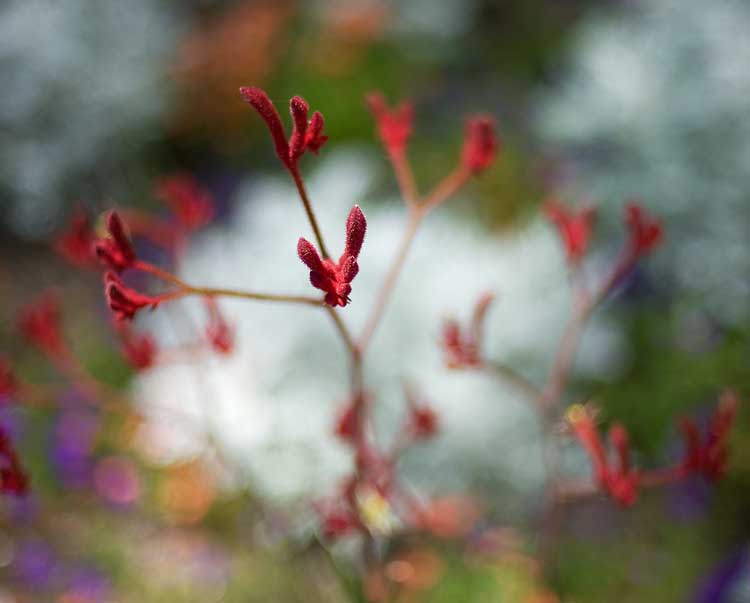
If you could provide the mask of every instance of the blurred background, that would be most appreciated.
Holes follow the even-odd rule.
[[[307,272],[295,255],[296,239],[310,234],[293,187],[274,155],[265,127],[237,93],[239,86],[262,86],[281,110],[298,93],[325,116],[329,143],[301,166],[324,231],[335,249],[343,245],[345,213],[357,202],[368,216],[368,232],[346,320],[358,331],[393,256],[405,217],[394,179],[362,98],[372,90],[415,103],[416,128],[409,153],[422,191],[453,169],[459,153],[465,116],[481,110],[496,117],[504,146],[496,164],[426,221],[368,358],[367,379],[375,395],[379,431],[388,442],[404,415],[400,380],[411,378],[440,414],[440,435],[403,458],[402,473],[420,497],[434,497],[471,526],[454,539],[397,539],[384,554],[397,563],[398,601],[750,603],[750,447],[747,397],[750,389],[750,6],[745,0],[535,0],[271,1],[237,0],[6,0],[0,7],[0,343],[22,379],[56,388],[52,407],[0,398],[0,424],[11,433],[32,478],[32,493],[24,499],[0,498],[0,603],[132,601],[347,601],[350,572],[348,545],[320,546],[311,502],[332,492],[351,466],[351,454],[332,434],[335,417],[346,400],[346,357],[330,325],[317,310],[222,302],[222,310],[237,330],[236,352],[132,373],[112,334],[97,272],[69,267],[49,246],[79,207],[96,216],[110,207],[166,213],[153,185],[165,175],[189,171],[212,193],[218,211],[214,223],[192,236],[176,271],[192,283],[308,294]],[[562,250],[538,208],[549,197],[594,204],[599,212],[589,269],[600,276],[623,242],[623,203],[633,197],[664,220],[666,241],[595,315],[585,334],[566,403],[596,399],[605,425],[617,419],[628,427],[639,464],[660,467],[682,454],[675,417],[688,414],[706,423],[723,387],[734,386],[745,401],[734,430],[729,475],[715,486],[696,480],[646,493],[632,510],[598,497],[567,508],[555,551],[542,565],[536,551],[544,484],[540,440],[533,415],[516,391],[489,377],[444,370],[438,340],[444,317],[466,319],[481,291],[499,295],[488,319],[488,354],[542,384],[572,304]],[[131,397],[139,417],[114,415],[84,404],[40,354],[17,336],[18,308],[51,286],[61,294],[66,337],[86,368],[99,380]],[[165,348],[190,343],[204,314],[200,303],[184,302],[138,320]],[[566,471],[588,476],[589,462],[573,442],[564,447]],[[159,249],[143,248],[146,257],[163,262]]]

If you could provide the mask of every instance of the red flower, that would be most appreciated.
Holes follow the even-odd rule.
[[[160,181],[155,188],[155,196],[164,201],[168,205],[178,222],[186,231],[191,232],[198,229],[207,224],[213,219],[215,213],[213,200],[209,192],[201,186],[195,178],[188,174],[175,174]]]
[[[93,256],[92,247],[95,237],[89,218],[85,211],[79,208],[73,215],[66,231],[57,237],[53,245],[56,252],[73,265],[79,267],[87,267],[93,264]]]
[[[363,406],[369,402],[369,395],[365,392],[360,392],[350,401],[347,404],[337,417],[335,428],[335,435],[344,441],[353,445],[358,442],[360,433],[360,413]]]
[[[437,415],[430,405],[419,399],[413,387],[405,383],[404,390],[405,396],[409,411],[407,423],[407,430],[411,437],[415,439],[428,439],[434,436],[437,432],[439,424]]]
[[[315,287],[326,292],[325,301],[328,305],[345,307],[350,301],[351,282],[357,274],[359,269],[357,261],[364,239],[366,228],[366,219],[359,206],[355,205],[350,212],[346,224],[346,242],[344,251],[337,264],[329,258],[322,259],[313,245],[304,238],[299,238],[297,250],[298,255],[302,262],[310,268],[310,282]]]
[[[380,93],[371,93],[366,97],[366,101],[377,123],[379,137],[387,151],[394,156],[404,152],[412,132],[413,116],[413,108],[411,103],[403,102],[391,110],[388,106],[384,98]]]
[[[459,323],[455,320],[449,319],[444,322],[442,337],[442,345],[444,353],[445,363],[448,368],[463,368],[480,366],[482,362],[481,353],[481,346],[485,317],[491,303],[494,299],[494,295],[490,293],[485,293],[477,300],[468,332],[464,333]]]
[[[132,320],[137,312],[143,308],[149,306],[153,309],[166,298],[162,296],[158,297],[154,297],[141,294],[134,290],[127,287],[122,281],[114,272],[108,271],[104,275],[105,291],[105,296],[108,305],[118,321]]]
[[[316,154],[329,138],[323,134],[324,121],[322,115],[316,111],[308,123],[309,106],[305,100],[298,96],[293,97],[290,101],[290,111],[294,124],[292,135],[287,142],[286,134],[278,113],[269,97],[263,90],[253,87],[241,87],[240,92],[243,97],[256,111],[266,124],[273,139],[277,155],[283,164],[290,170],[296,170],[298,161],[305,151],[309,150]]]
[[[0,426],[0,492],[16,495],[24,495],[28,490],[28,478],[23,471],[15,451],[6,432]]]
[[[22,309],[19,318],[19,324],[22,335],[48,355],[57,355],[61,353],[63,348],[63,343],[61,325],[61,314],[59,298],[54,292],[48,292]]]
[[[339,507],[320,512],[321,520],[321,529],[323,537],[327,540],[336,540],[349,534],[360,526],[360,524],[355,514],[349,509]]]
[[[578,404],[571,407],[567,413],[567,419],[580,443],[589,456],[593,464],[594,478],[599,488],[610,496],[623,506],[630,506],[636,502],[640,480],[640,473],[632,469],[630,459],[630,447],[628,435],[624,427],[619,424],[613,425],[610,431],[609,437],[616,454],[616,463],[610,463],[596,425],[593,414],[582,405]]]
[[[153,366],[155,362],[158,352],[158,347],[153,337],[149,333],[140,334],[136,333],[129,329],[125,329],[123,333],[122,351],[127,361],[137,370],[144,370]]]
[[[136,254],[129,237],[126,232],[126,228],[117,211],[112,211],[107,214],[105,224],[110,237],[97,239],[94,244],[95,253],[103,265],[118,274],[132,266],[136,260]]]
[[[663,229],[660,221],[654,217],[650,216],[642,206],[635,202],[629,202],[626,207],[626,212],[625,219],[630,229],[630,247],[635,258],[649,253],[662,241],[663,235]]]
[[[728,440],[737,412],[739,401],[735,393],[728,391],[723,394],[711,420],[704,444],[695,422],[689,419],[682,419],[681,426],[685,442],[686,450],[683,462],[680,468],[683,475],[694,473],[701,473],[708,479],[714,481],[719,479],[726,474],[729,456],[728,445]]]
[[[4,356],[0,356],[0,399],[13,396],[17,391],[18,385],[13,371],[9,361]]]
[[[207,297],[206,304],[209,314],[209,322],[206,328],[206,335],[209,342],[213,349],[219,353],[224,354],[230,354],[234,348],[235,334],[234,329],[225,319],[221,313],[217,303],[213,298]]]
[[[563,243],[569,263],[577,264],[585,254],[589,244],[595,213],[594,208],[585,208],[575,212],[568,209],[555,200],[550,200],[545,205],[544,209],[546,217],[556,225],[561,239]]]
[[[469,119],[466,125],[465,139],[462,154],[462,162],[465,168],[475,175],[488,167],[494,161],[499,145],[494,130],[495,123],[493,118],[486,116],[476,116]]]
[[[617,458],[617,465],[609,468],[607,488],[611,496],[623,506],[632,506],[637,499],[640,474],[631,468],[629,438],[626,430],[621,424],[617,423],[611,427],[609,434],[610,441],[615,450]]]

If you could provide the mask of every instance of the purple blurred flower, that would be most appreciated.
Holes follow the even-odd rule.
[[[28,587],[35,589],[45,589],[50,585],[58,571],[59,563],[51,547],[39,540],[29,540],[20,544],[13,563],[13,569],[18,579]]]
[[[733,603],[748,600],[744,598],[737,598],[733,596],[736,586],[738,589],[743,575],[747,578],[749,573],[748,568],[750,564],[750,551],[749,547],[742,547],[724,559],[705,577],[700,582],[693,600],[696,603]]]
[[[56,421],[52,454],[59,477],[65,486],[72,488],[84,488],[89,485],[93,466],[91,459],[99,429],[100,421],[98,417],[90,411],[79,409],[70,409],[62,412]]]

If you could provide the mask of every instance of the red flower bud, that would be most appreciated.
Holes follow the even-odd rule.
[[[578,263],[587,252],[595,214],[594,208],[585,208],[575,212],[569,210],[555,200],[550,200],[545,205],[544,209],[546,217],[556,226],[564,246],[569,263],[574,265]]]
[[[391,154],[396,155],[404,152],[412,132],[413,110],[411,103],[403,102],[392,110],[388,107],[382,95],[378,93],[371,93],[366,97],[366,101],[377,123],[378,134],[386,150]]]
[[[109,234],[109,238],[101,238],[95,241],[94,245],[94,249],[98,258],[104,266],[118,274],[132,266],[136,260],[136,254],[126,230],[124,223],[116,211],[110,211],[106,218],[106,227]]]
[[[449,319],[444,322],[442,336],[442,341],[445,363],[448,368],[465,368],[479,366],[482,362],[481,351],[484,327],[487,312],[494,298],[492,293],[484,293],[477,300],[469,327],[464,331],[457,321]]]
[[[21,468],[19,460],[7,434],[1,426],[0,428],[0,492],[19,496],[25,494],[28,490],[28,478]]]
[[[322,115],[318,112],[314,113],[312,118],[308,124],[309,106],[305,100],[298,96],[293,97],[290,102],[290,112],[294,123],[292,135],[287,142],[285,131],[279,115],[270,99],[264,91],[253,87],[241,87],[240,92],[243,97],[258,113],[265,122],[273,139],[277,156],[288,170],[296,170],[297,163],[306,150],[310,150],[316,154],[329,138],[322,133],[324,123]]]
[[[466,127],[465,139],[462,154],[462,162],[465,168],[475,175],[489,167],[494,160],[498,149],[498,141],[494,131],[495,122],[490,116],[477,116],[468,120]]]
[[[344,251],[337,264],[329,258],[322,259],[313,245],[304,238],[299,238],[297,250],[299,258],[310,270],[310,282],[314,287],[326,292],[325,301],[328,305],[345,307],[350,300],[351,282],[357,274],[359,269],[357,261],[364,240],[366,229],[366,219],[359,206],[355,205],[349,213],[346,226],[346,242]]]
[[[52,292],[48,292],[22,309],[19,318],[19,324],[22,335],[46,354],[53,356],[58,355],[62,352],[63,346],[60,303],[57,295]]]
[[[155,188],[155,196],[167,204],[180,225],[188,232],[194,231],[208,224],[214,218],[214,202],[209,192],[201,186],[195,178],[188,174],[176,174],[160,181]]]
[[[635,202],[629,202],[626,207],[626,212],[625,219],[630,229],[630,245],[633,255],[637,257],[650,253],[663,239],[663,229],[660,221],[654,217],[650,216],[642,206]]]
[[[158,352],[158,347],[153,337],[149,333],[140,334],[133,332],[127,328],[123,334],[122,351],[127,361],[138,371],[150,368],[154,365]]]
[[[128,288],[114,272],[108,271],[105,275],[104,279],[105,289],[105,297],[108,305],[118,321],[132,320],[137,312],[143,308],[149,306],[153,309],[165,298],[161,297],[152,297],[141,294],[132,289]]]
[[[210,344],[215,351],[221,354],[231,354],[234,348],[235,333],[233,328],[225,319],[221,313],[217,303],[213,298],[206,298],[206,304],[209,314],[209,322],[206,328],[206,335]]]
[[[58,236],[53,245],[56,252],[73,265],[79,267],[86,267],[91,266],[94,262],[92,248],[95,238],[88,215],[82,209],[78,209],[73,215],[70,222],[67,230]]]
[[[328,136],[323,134],[324,122],[322,114],[318,111],[315,111],[310,121],[308,129],[305,136],[305,147],[312,152],[317,155],[320,149],[328,140]]]

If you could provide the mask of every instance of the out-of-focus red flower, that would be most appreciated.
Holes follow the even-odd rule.
[[[167,204],[182,228],[189,233],[207,225],[213,218],[215,213],[214,202],[209,192],[190,174],[180,173],[165,178],[158,182],[155,188],[155,196]]]
[[[434,436],[437,432],[439,425],[438,416],[428,403],[418,397],[416,390],[408,383],[404,385],[404,393],[409,413],[407,420],[406,428],[409,435],[415,439],[428,439]]]
[[[660,221],[656,218],[650,216],[642,206],[636,202],[631,202],[627,204],[625,218],[630,230],[630,244],[631,252],[636,258],[649,253],[660,244],[663,238],[663,228]]]
[[[213,349],[219,353],[227,355],[232,353],[234,349],[235,337],[235,329],[226,320],[220,311],[217,302],[212,298],[208,297],[205,301],[208,310],[209,320],[206,330],[206,336]]]
[[[567,411],[567,419],[580,443],[591,459],[594,471],[594,477],[598,487],[623,506],[630,506],[636,503],[641,474],[631,467],[629,438],[624,427],[619,424],[614,424],[610,431],[609,438],[616,455],[616,463],[610,463],[596,425],[593,414],[581,404],[575,404]]]
[[[546,216],[557,228],[565,249],[569,263],[575,265],[583,258],[587,251],[590,239],[595,213],[594,208],[584,208],[576,212],[569,210],[556,200],[550,200],[545,204],[544,211]]]
[[[682,419],[681,424],[686,448],[684,458],[680,468],[683,475],[694,473],[702,473],[708,480],[716,481],[726,474],[729,458],[728,439],[737,414],[739,400],[735,392],[727,391],[722,396],[710,422],[708,432],[704,442],[695,422],[690,419]]]
[[[53,245],[55,251],[71,264],[78,267],[88,267],[94,264],[94,255],[92,247],[95,237],[88,214],[83,209],[79,208],[73,214],[66,231],[60,234],[56,239]]]
[[[353,444],[356,442],[358,431],[358,422],[357,418],[358,410],[357,402],[351,403],[350,401],[338,415],[335,425],[335,435],[345,442]]]
[[[357,261],[364,240],[366,229],[366,219],[359,206],[355,205],[350,212],[346,224],[346,241],[344,251],[337,264],[329,258],[322,259],[313,245],[304,238],[299,238],[297,250],[299,258],[310,270],[310,282],[316,288],[326,292],[325,301],[328,305],[345,307],[350,301],[351,282],[357,275],[359,268]]]
[[[117,212],[113,210],[108,213],[105,222],[109,236],[105,238],[100,238],[95,241],[94,248],[96,255],[104,266],[118,274],[134,265],[137,258],[131,241],[127,233],[126,226]]]
[[[287,169],[295,172],[299,160],[306,150],[310,150],[316,154],[329,138],[322,133],[324,122],[322,115],[316,111],[308,123],[309,106],[303,98],[296,96],[290,100],[290,112],[294,123],[292,135],[288,140],[282,123],[278,113],[269,97],[263,90],[253,87],[241,87],[240,92],[243,97],[256,111],[266,124],[273,140],[277,156]]]
[[[25,494],[28,490],[28,478],[22,469],[17,455],[7,434],[4,429],[0,425],[0,493],[5,493],[19,496]]]
[[[465,332],[456,320],[449,319],[444,322],[442,334],[442,344],[446,367],[451,368],[466,368],[479,366],[482,362],[481,351],[485,318],[490,305],[494,299],[494,295],[490,293],[483,293],[477,301],[469,327]]]
[[[403,102],[392,109],[388,107],[384,98],[380,93],[371,93],[366,97],[366,101],[376,121],[379,138],[388,152],[393,155],[398,155],[404,153],[409,139],[412,133],[413,121],[413,108],[411,103]]]
[[[16,378],[10,363],[6,357],[0,355],[0,401],[4,398],[11,397],[16,394],[18,386]]]
[[[51,356],[59,355],[63,349],[63,342],[61,324],[61,314],[60,301],[58,295],[52,291],[48,291],[34,301],[25,306],[20,313],[18,323],[23,336],[45,353]]]
[[[148,333],[136,333],[127,327],[122,334],[122,349],[124,356],[130,365],[137,370],[145,370],[152,367],[156,360],[158,353],[158,347],[154,338]]]
[[[132,320],[137,312],[141,309],[149,306],[153,309],[164,300],[164,296],[149,296],[141,294],[125,285],[122,281],[114,272],[108,271],[104,277],[104,288],[106,301],[117,321]]]
[[[474,174],[481,172],[491,165],[495,158],[499,145],[498,139],[494,131],[495,127],[494,119],[488,116],[481,115],[470,118],[467,122],[462,157],[462,163],[467,170]]]

